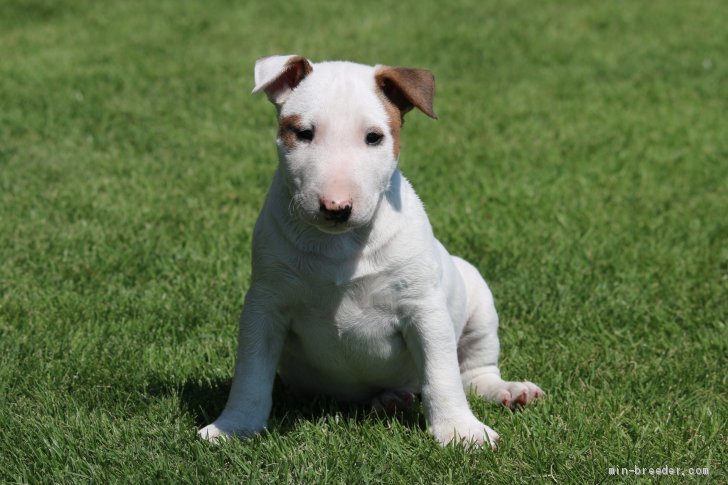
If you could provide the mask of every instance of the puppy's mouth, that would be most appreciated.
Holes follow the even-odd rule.
[[[318,214],[311,220],[308,222],[310,223],[323,232],[330,234],[340,234],[351,230],[354,226],[351,220],[351,208],[349,208],[344,210],[331,213],[320,210]]]
[[[316,211],[311,208],[307,208],[304,204],[300,202],[301,198],[293,198],[289,211],[291,216],[308,225],[312,226],[321,231],[328,234],[341,234],[347,232],[358,225],[352,219],[353,211],[351,207],[337,211],[326,211],[319,206]]]
[[[342,234],[351,230],[353,226],[347,223],[337,223],[333,223],[323,224],[314,224],[316,228],[325,233],[335,235]]]

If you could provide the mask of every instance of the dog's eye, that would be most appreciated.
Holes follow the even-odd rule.
[[[301,130],[295,129],[297,130],[294,130],[296,136],[299,141],[311,142],[313,140],[314,136],[314,131],[311,129],[305,129]]]
[[[380,144],[383,138],[383,134],[376,132],[372,131],[372,132],[367,133],[365,140],[367,145],[370,145],[375,146]]]

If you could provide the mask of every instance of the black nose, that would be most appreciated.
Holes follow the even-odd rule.
[[[347,204],[336,208],[337,209],[328,209],[324,203],[320,203],[320,211],[324,216],[325,220],[340,223],[346,222],[350,217],[352,210],[352,206]]]

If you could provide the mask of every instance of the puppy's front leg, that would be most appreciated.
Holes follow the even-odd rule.
[[[456,339],[452,323],[443,298],[440,305],[417,308],[407,318],[408,322],[403,335],[418,368],[422,385],[422,399],[430,431],[438,442],[444,445],[454,442],[461,442],[467,446],[488,444],[494,448],[499,435],[494,430],[482,423],[475,417],[470,409],[461,383],[458,363]]]
[[[201,438],[214,442],[221,436],[234,435],[246,437],[261,431],[266,425],[272,405],[272,388],[286,332],[286,320],[280,312],[272,292],[253,286],[246,295],[239,328],[238,345],[234,375],[228,401],[221,415],[211,424],[200,430],[198,434]]]

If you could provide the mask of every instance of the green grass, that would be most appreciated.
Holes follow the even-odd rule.
[[[727,399],[728,231],[728,10],[723,1],[597,2],[400,1],[396,3],[252,2],[0,0],[0,482],[172,481],[187,482],[322,482],[467,483],[596,482],[607,479],[608,467],[709,467],[711,481],[725,481]],[[251,97],[253,60],[272,53],[301,53],[314,60],[337,59],[431,68],[438,81],[437,122],[412,112],[403,131],[401,165],[427,206],[439,239],[482,269],[494,292],[502,320],[502,370],[508,378],[531,378],[549,393],[544,402],[515,414],[471,398],[475,413],[503,435],[499,451],[440,448],[428,437],[421,413],[414,411],[400,419],[375,419],[364,410],[321,399],[304,402],[278,387],[268,433],[215,448],[195,439],[195,429],[214,418],[224,405],[232,370],[237,318],[249,279],[251,230],[276,164],[274,110],[263,97]]]

